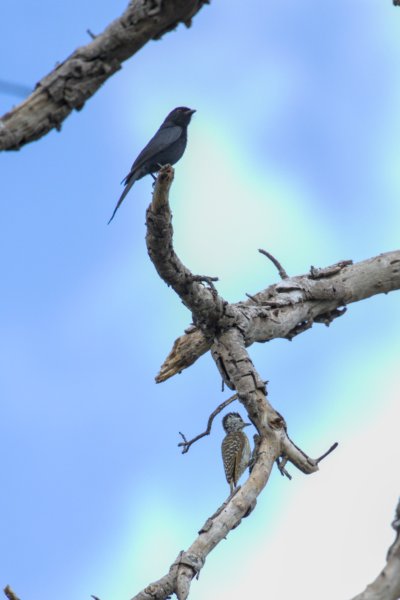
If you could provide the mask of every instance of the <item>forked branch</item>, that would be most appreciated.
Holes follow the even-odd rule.
[[[239,397],[235,394],[220,404],[211,414],[209,418],[206,430],[200,434],[188,441],[183,433],[179,432],[184,441],[178,444],[178,447],[182,447],[182,455],[188,452],[192,444],[206,436],[210,434],[213,421],[216,416],[227,406]]]
[[[387,293],[400,289],[400,250],[395,250],[354,264],[350,261],[343,261],[322,269],[311,268],[310,273],[285,279],[249,297],[249,299],[231,306],[250,316],[253,327],[246,330],[245,341],[247,347],[256,342],[267,342],[277,338],[292,339],[310,328],[317,322],[328,326],[335,319],[345,314],[347,305],[383,293]],[[190,366],[203,354],[211,348],[212,342],[198,326],[193,328],[178,338],[156,377],[156,382],[161,383]]]
[[[169,203],[169,194],[174,172],[171,166],[165,166],[160,171],[155,185],[152,202],[147,211],[147,244],[150,257],[157,271],[167,284],[172,287],[192,313],[193,320],[207,341],[216,365],[226,386],[236,392],[232,397],[220,405],[210,417],[207,430],[189,442],[185,439],[181,444],[186,452],[192,443],[209,432],[214,417],[236,396],[246,409],[248,415],[258,431],[256,448],[249,478],[206,522],[195,541],[172,565],[168,574],[138,594],[133,600],[163,599],[174,591],[179,600],[187,600],[192,579],[199,573],[209,552],[254,509],[258,496],[267,483],[274,464],[278,458],[282,474],[287,473],[284,467],[289,461],[306,475],[318,471],[318,463],[322,458],[312,459],[288,438],[286,422],[268,401],[266,385],[257,372],[246,350],[250,334],[267,316],[271,307],[252,303],[230,304],[220,296],[208,278],[196,276],[180,261],[173,248],[173,233]],[[281,286],[291,281],[280,300],[286,308],[289,304],[293,280],[283,280]]]

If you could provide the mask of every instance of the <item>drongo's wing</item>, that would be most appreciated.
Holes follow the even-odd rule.
[[[175,125],[160,128],[145,147],[140,153],[134,162],[131,168],[131,173],[139,168],[148,161],[151,161],[151,159],[177,141],[182,133],[182,127]]]

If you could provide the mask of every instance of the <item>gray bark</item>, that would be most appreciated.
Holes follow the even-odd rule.
[[[266,342],[278,338],[290,339],[312,327],[314,323],[330,324],[334,319],[344,314],[344,307],[351,303],[366,299],[380,293],[386,293],[400,289],[400,250],[395,250],[354,264],[350,261],[344,261],[323,269],[311,268],[310,273],[290,278],[286,278],[256,294],[249,300],[230,305],[225,303],[224,314],[226,323],[235,321],[244,332],[245,343],[248,347],[255,342]],[[156,382],[162,382],[188,367],[211,348],[212,340],[202,328],[193,326],[175,341],[172,349],[156,377]]]
[[[208,0],[170,0],[166,2],[159,0],[132,0],[123,14],[115,20],[100,34],[94,37],[93,41],[77,50],[38,83],[30,96],[0,119],[0,150],[17,150],[25,144],[40,138],[54,128],[59,130],[63,122],[73,110],[80,110],[88,99],[93,95],[108,78],[121,68],[121,63],[132,56],[151,40],[156,40],[182,23],[189,27],[192,18]]]
[[[165,599],[172,591],[181,600],[186,600],[189,594],[191,581],[199,572],[212,549],[254,509],[258,496],[266,485],[276,460],[282,474],[288,474],[284,466],[289,462],[307,475],[318,471],[321,458],[313,459],[294,444],[288,435],[285,420],[273,407],[267,397],[266,385],[253,365],[246,348],[255,341],[265,341],[280,337],[290,338],[300,333],[317,321],[327,324],[344,312],[338,309],[349,303],[400,288],[400,251],[388,253],[354,265],[349,260],[324,269],[312,269],[310,274],[289,278],[276,260],[276,264],[283,279],[245,302],[230,304],[218,294],[214,284],[215,278],[193,274],[180,260],[174,251],[172,220],[168,197],[174,174],[172,167],[166,166],[161,169],[156,183],[152,202],[147,211],[147,246],[150,257],[159,275],[179,296],[192,313],[194,326],[184,336],[189,354],[195,359],[197,352],[210,350],[224,383],[236,392],[258,432],[255,438],[254,464],[248,479],[204,524],[194,542],[172,565],[168,574],[135,596],[132,600]]]

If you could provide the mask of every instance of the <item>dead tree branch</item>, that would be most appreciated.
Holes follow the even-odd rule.
[[[265,250],[261,249],[257,250],[269,259],[274,265],[277,269],[281,279],[288,279],[288,276],[285,269],[284,269],[279,261],[272,254]]]
[[[198,575],[205,562],[207,556],[219,542],[226,538],[229,532],[238,526],[240,522],[256,505],[256,498],[265,486],[273,466],[276,454],[279,453],[279,440],[280,434],[261,441],[256,462],[249,478],[231,499],[222,505],[206,522],[200,530],[198,536],[188,550],[181,553],[177,560],[171,565],[169,573],[157,581],[152,583],[131,599],[134,600],[165,600],[174,592],[179,600],[185,600],[188,596],[192,579]],[[317,466],[311,467],[312,460],[310,458],[309,473],[317,470]]]
[[[101,35],[93,36],[90,43],[79,48],[39,82],[30,96],[0,119],[0,150],[17,150],[25,144],[40,138],[54,128],[60,129],[62,123],[74,109],[79,111],[88,99],[93,95],[108,78],[121,68],[121,63],[133,55],[151,40],[156,40],[182,23],[189,27],[192,18],[208,0],[172,0],[165,2],[158,0],[132,0],[122,15],[108,26]]]
[[[235,394],[220,404],[211,414],[209,418],[206,430],[200,434],[188,441],[183,433],[179,432],[182,438],[183,438],[183,442],[179,443],[177,447],[183,447],[182,454],[187,453],[189,450],[191,445],[200,439],[210,434],[213,421],[216,416],[227,406],[239,397]]]
[[[323,460],[337,448],[338,444],[337,442],[336,442],[324,453],[316,460],[317,464],[318,464]]]
[[[225,384],[231,389],[236,390],[238,399],[242,403],[258,432],[258,437],[254,459],[249,478],[206,522],[193,544],[174,562],[166,576],[138,594],[133,600],[164,599],[172,592],[176,594],[179,600],[187,600],[192,579],[197,576],[211,550],[254,509],[258,496],[267,483],[274,463],[279,458],[283,470],[286,463],[290,462],[307,475],[318,471],[318,459],[312,459],[288,438],[285,420],[272,406],[267,399],[266,385],[257,372],[246,350],[247,341],[258,321],[264,318],[265,306],[245,304],[231,305],[219,295],[215,288],[203,283],[204,278],[193,275],[182,263],[174,251],[173,242],[172,218],[168,199],[174,171],[169,165],[160,170],[155,186],[152,202],[147,211],[147,235],[146,239],[149,255],[157,271],[164,281],[176,291],[185,305],[191,310],[194,322],[209,342],[214,360]]]
[[[322,323],[328,325],[336,318],[344,314],[346,305],[380,294],[400,289],[400,250],[383,254],[354,264],[350,261],[343,261],[323,269],[316,269],[312,267],[310,273],[285,279],[251,296],[249,300],[229,306],[234,310],[239,310],[252,326],[246,327],[245,338],[246,347],[255,342],[266,342],[278,338],[290,339],[312,327],[314,323]],[[156,377],[156,382],[160,383],[187,368],[212,347],[212,340],[206,336],[202,328],[191,328],[189,332],[178,338]]]
[[[351,600],[398,600],[400,597],[400,499],[396,509],[396,516],[391,525],[396,532],[396,538],[389,550],[387,556],[387,562],[384,568],[375,580],[375,581],[368,585],[364,591]]]

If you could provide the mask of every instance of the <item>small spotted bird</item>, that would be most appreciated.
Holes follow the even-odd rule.
[[[245,427],[250,425],[250,423],[245,423],[239,413],[233,412],[224,416],[222,423],[224,429],[227,435],[223,438],[221,449],[226,478],[230,486],[230,492],[233,493],[236,488],[238,481],[248,466],[250,460],[251,454],[250,444],[247,435],[241,430]]]

